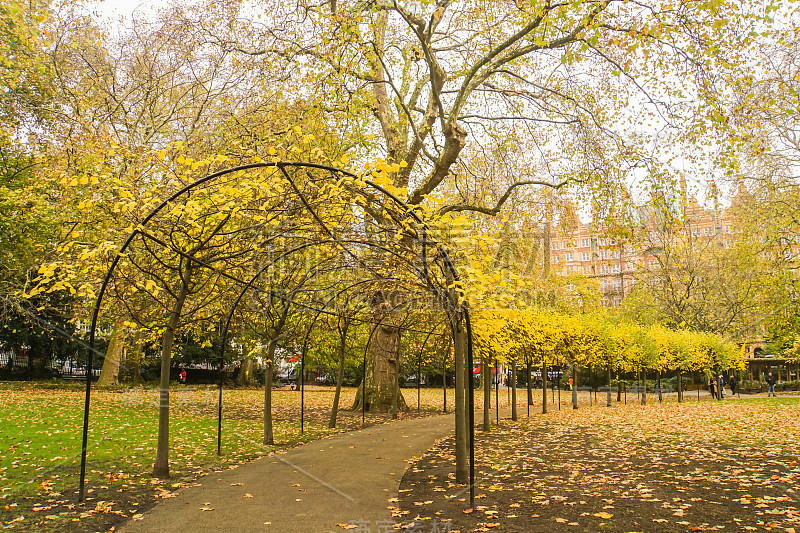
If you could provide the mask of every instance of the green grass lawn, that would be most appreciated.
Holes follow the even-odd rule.
[[[330,435],[360,426],[362,414],[345,411],[353,403],[355,388],[343,389],[338,427],[328,430],[327,425],[333,397],[333,388],[312,388],[305,392],[305,432],[300,434],[300,393],[286,389],[275,390],[273,397],[275,446],[263,446],[263,390],[248,389],[224,391],[224,400],[222,457],[217,455],[217,389],[176,387],[170,395],[170,480],[159,480],[151,477],[157,439],[158,391],[139,389],[93,392],[91,405],[87,473],[87,503],[79,505],[77,501],[84,399],[82,387],[50,388],[37,384],[0,383],[0,521],[4,527],[25,531],[38,530],[102,530],[108,524],[136,514],[162,497],[169,497],[173,490],[206,474],[297,443]],[[441,389],[422,389],[422,414],[431,414],[441,409]],[[416,390],[403,389],[408,402],[416,410]],[[367,424],[384,422],[387,416],[367,416]],[[448,401],[452,404],[452,389]]]

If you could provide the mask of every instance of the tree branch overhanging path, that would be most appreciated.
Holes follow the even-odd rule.
[[[666,80],[667,73],[687,79],[689,72],[704,80],[724,46],[736,47],[735,37],[721,44],[703,26],[720,17],[735,19],[737,3],[723,1],[714,7],[688,0],[678,0],[669,5],[602,0],[492,4],[443,0],[424,6],[414,2],[380,0],[369,3],[344,1],[314,5],[303,2],[264,12],[255,24],[244,15],[228,20],[232,29],[227,32],[206,27],[210,41],[263,69],[264,62],[303,86],[328,95],[330,120],[341,121],[339,114],[362,119],[364,151],[380,150],[388,163],[404,163],[393,177],[394,186],[407,190],[407,203],[417,206],[430,195],[451,194],[441,213],[466,212],[496,216],[510,198],[527,187],[583,188],[598,196],[614,197],[613,185],[623,188],[632,168],[651,158],[646,143],[629,134],[631,114],[640,113],[663,121],[682,120],[679,94],[692,84]],[[496,184],[494,195],[452,198],[459,165],[477,164],[473,147],[483,145],[497,152],[512,131],[532,148],[509,172],[517,177]],[[696,88],[701,98],[712,98],[713,86]],[[626,116],[624,108],[637,102],[640,108]],[[691,41],[715,45],[707,51]],[[662,56],[658,61],[647,60],[655,54]]]

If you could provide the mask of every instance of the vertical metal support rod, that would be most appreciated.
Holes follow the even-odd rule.
[[[495,400],[496,418],[496,422],[499,426],[499,370],[498,361],[499,360],[495,359]]]
[[[468,413],[469,433],[470,461],[470,507],[474,508],[475,488],[475,440],[474,433],[475,429],[474,388],[473,365],[474,361],[471,322],[468,311],[465,310],[465,317],[467,337],[467,362],[470,378],[468,393],[468,403],[469,409]]]
[[[95,312],[90,337],[86,374],[86,385],[84,409],[84,415],[82,435],[82,442],[78,501],[83,502],[85,498],[85,476],[88,439],[89,412],[90,406],[92,368],[93,362],[94,340],[96,325],[97,312]]]

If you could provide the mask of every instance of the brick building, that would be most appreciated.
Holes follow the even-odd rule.
[[[591,223],[585,224],[578,219],[573,222],[571,231],[559,230],[550,234],[550,262],[554,272],[563,275],[583,275],[599,281],[607,306],[619,306],[641,275],[662,268],[660,258],[666,240],[683,240],[705,245],[712,243],[716,246],[730,247],[734,238],[733,219],[729,210],[723,209],[717,201],[714,208],[705,208],[692,198],[680,210],[681,216],[675,214],[669,223],[651,206],[639,208],[635,214],[638,224],[633,230],[635,238],[624,241],[608,236],[603,227],[595,228]]]

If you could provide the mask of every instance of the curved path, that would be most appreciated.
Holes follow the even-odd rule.
[[[438,440],[453,433],[454,421],[452,414],[394,422],[342,434],[335,437],[319,440],[242,465],[237,468],[208,475],[198,480],[198,485],[181,489],[176,497],[165,500],[146,513],[141,521],[127,522],[120,530],[126,533],[175,532],[316,532],[345,531],[341,525],[350,524],[355,531],[389,531],[394,522],[388,509],[388,499],[398,496],[399,484],[408,465],[407,461],[429,449]]]

